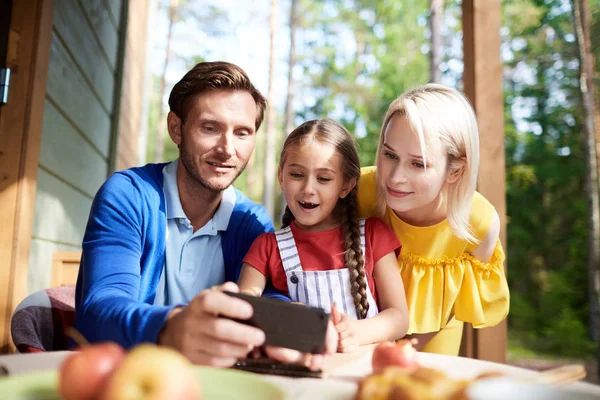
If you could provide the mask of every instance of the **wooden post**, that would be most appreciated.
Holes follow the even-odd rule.
[[[37,173],[49,58],[53,13],[53,0],[19,0],[13,2],[8,45],[7,67],[11,69],[11,76],[8,103],[0,106],[0,262],[2,266],[0,270],[0,353],[6,353],[11,349],[10,328],[10,319],[15,308],[27,293],[28,264],[34,209]]]
[[[478,191],[494,205],[500,217],[502,244],[506,252],[506,213],[505,178],[504,122],[501,47],[500,29],[501,25],[501,0],[462,0],[462,13],[464,61],[463,90],[473,104],[479,122],[481,158],[478,185]],[[498,327],[475,330],[470,326],[465,326],[461,355],[491,361],[506,362],[507,344],[507,324],[504,320]]]

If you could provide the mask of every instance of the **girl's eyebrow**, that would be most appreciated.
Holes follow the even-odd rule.
[[[420,159],[422,160],[424,158],[420,155],[416,155],[410,154],[408,155],[413,158]]]
[[[336,172],[335,170],[327,167],[322,167],[324,168],[319,168],[316,170],[321,171],[327,171],[335,174]],[[294,164],[289,164],[288,167],[305,168],[304,166],[299,164],[296,164],[292,163]]]

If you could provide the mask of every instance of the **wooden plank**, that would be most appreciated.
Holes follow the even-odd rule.
[[[0,258],[4,266],[0,269],[0,352],[12,351],[10,339],[10,318],[15,307],[26,296],[29,255],[37,174],[37,167],[42,127],[44,97],[48,67],[50,34],[52,27],[53,0],[22,0],[13,2],[8,49],[7,66],[12,70],[9,96],[9,103],[0,107]]]
[[[103,49],[96,38],[83,10],[78,3],[71,0],[55,0],[54,21],[54,29],[64,44],[69,57],[73,59],[78,68],[101,101],[106,110],[111,114],[113,105],[114,79],[114,57],[111,64],[107,58]]]
[[[111,17],[110,12],[107,8],[103,0],[80,0],[80,4],[83,8],[89,20],[99,42],[100,46],[102,46],[107,56],[111,66],[114,68],[116,64],[118,45],[118,29]]]
[[[31,242],[31,251],[29,261],[29,276],[27,288],[28,288],[28,294],[51,287],[52,283],[52,274],[53,256],[56,252],[63,251],[81,251],[81,246],[71,246],[63,244],[50,242],[44,240],[33,238]]]
[[[82,134],[92,143],[102,156],[108,157],[110,145],[110,116],[94,95],[65,48],[55,35],[52,34],[50,63],[47,87],[47,93],[52,102],[64,115],[68,117]]]
[[[475,109],[479,125],[481,157],[478,184],[478,189],[495,207],[500,217],[501,225],[501,241],[506,251],[506,204],[505,181],[504,124],[502,74],[502,62],[500,52],[501,40],[500,36],[501,20],[501,0],[463,0],[462,6],[464,70],[463,79],[464,91],[471,101]],[[480,359],[506,363],[507,341],[507,325],[505,321],[497,327],[475,330],[470,327],[465,327],[463,351],[465,355]]]
[[[50,101],[46,101],[44,116],[40,159],[39,164],[45,169],[50,171],[72,185],[77,187],[89,196],[93,197],[108,175],[108,161],[99,154],[63,116]]]
[[[76,284],[82,254],[81,251],[62,251],[53,253],[52,272],[51,287],[57,287],[65,285],[75,286]]]
[[[92,202],[92,198],[85,195],[71,187],[46,171],[40,168],[38,174],[37,194],[35,201],[35,208],[33,230],[33,237],[74,246],[81,244]]]
[[[115,170],[125,169],[139,164],[140,160],[138,146],[140,135],[143,129],[142,113],[144,105],[141,100],[145,98],[145,65],[147,46],[140,46],[139,43],[146,43],[148,29],[149,7],[139,2],[129,2],[127,29],[125,48],[125,57],[122,75],[122,89],[120,117],[118,122],[119,134],[117,145],[115,161]]]
[[[106,0],[106,2],[113,18],[114,22],[119,26],[121,22],[122,5],[123,1],[124,0]],[[141,3],[146,4],[145,0],[144,2],[137,1],[133,1],[129,3]]]

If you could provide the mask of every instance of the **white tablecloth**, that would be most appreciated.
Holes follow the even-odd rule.
[[[347,400],[353,399],[360,378],[372,372],[371,363],[372,347],[365,347],[357,352],[349,354],[336,354],[328,359],[324,368],[326,375],[324,379],[299,378],[290,378],[275,376],[264,376],[265,379],[282,387],[288,394],[290,399],[314,400],[318,399]],[[466,358],[424,353],[419,353],[419,361],[425,366],[440,369],[453,378],[471,378],[483,372],[496,371],[519,378],[535,377],[538,372],[511,366]],[[19,354],[0,356],[0,366],[5,366],[10,374],[16,374],[57,368],[69,352],[49,352],[33,354]],[[600,399],[600,386],[580,382],[569,386],[569,389],[579,392],[591,394]]]

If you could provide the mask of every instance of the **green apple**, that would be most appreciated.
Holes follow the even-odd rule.
[[[165,400],[169,399],[194,400],[201,399],[200,385],[193,371],[192,366],[188,359],[174,349],[150,344],[142,344],[132,349],[112,374],[109,379],[99,399],[106,400]]]

